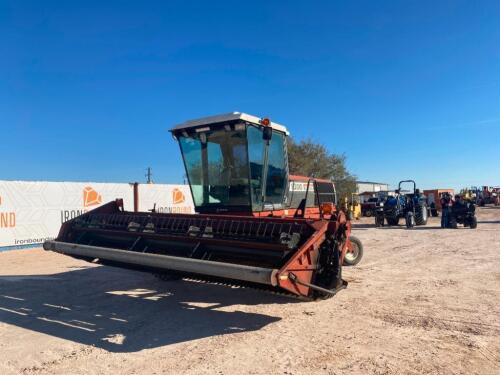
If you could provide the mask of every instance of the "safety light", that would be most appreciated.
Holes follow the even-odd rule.
[[[333,203],[329,202],[325,202],[320,205],[320,209],[323,214],[326,215],[331,215],[333,212],[334,211],[334,207]]]
[[[262,118],[260,122],[261,124],[261,125],[265,126],[269,126],[271,122],[269,119],[270,118],[263,118],[263,120]]]

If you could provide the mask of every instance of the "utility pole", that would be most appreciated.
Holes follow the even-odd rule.
[[[153,184],[152,175],[151,167],[148,167],[147,170],[147,172],[145,176],[146,176],[147,180],[147,184]]]

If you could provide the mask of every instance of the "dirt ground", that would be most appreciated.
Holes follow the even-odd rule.
[[[427,226],[408,231],[402,227],[374,229],[371,218],[356,223],[355,233],[365,244],[365,257],[357,267],[343,269],[349,287],[331,299],[319,302],[303,302],[258,291],[183,281],[161,282],[149,274],[97,266],[38,249],[0,252],[0,374],[385,374],[500,374],[500,209],[488,207],[478,211],[479,229],[440,230],[438,219],[433,218]]]

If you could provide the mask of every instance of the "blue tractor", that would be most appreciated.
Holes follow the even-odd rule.
[[[378,227],[386,225],[391,226],[395,226],[399,225],[400,220],[404,219],[407,228],[412,228],[417,225],[426,225],[428,217],[428,210],[426,197],[416,188],[416,184],[414,180],[404,180],[399,182],[395,196],[390,196],[378,205],[375,216],[375,225]],[[401,187],[405,183],[411,183],[413,186],[413,191],[409,193],[403,194]]]

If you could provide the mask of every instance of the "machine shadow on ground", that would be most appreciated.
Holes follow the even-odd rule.
[[[404,220],[401,218],[400,224],[396,225],[388,226],[390,225],[385,225],[381,227],[377,227],[374,222],[370,223],[358,223],[354,222],[352,225],[352,230],[375,229],[407,229],[404,224]],[[440,225],[440,221],[434,220],[433,221],[424,226],[416,226],[411,229],[423,230],[430,229],[441,229]]]
[[[131,352],[218,335],[258,330],[282,319],[278,317],[235,310],[228,306],[279,303],[297,303],[293,299],[255,290],[184,281],[161,282],[149,274],[106,267],[89,267],[63,273],[45,276],[0,276],[0,321],[12,325],[115,352]]]
[[[408,228],[404,225],[401,225],[397,226],[389,226],[377,227],[378,230],[386,230],[395,229],[414,230],[432,230],[443,229],[439,226],[431,226],[429,225],[415,226],[411,228]]]
[[[370,228],[374,228],[375,226],[375,224],[369,223],[371,224],[365,223],[359,223],[353,222],[352,225],[352,229],[355,230],[365,230]]]

